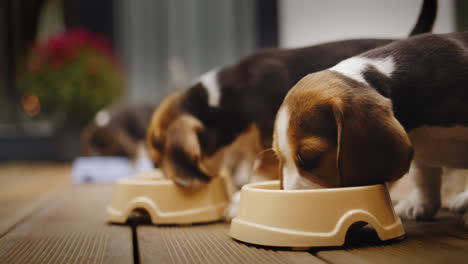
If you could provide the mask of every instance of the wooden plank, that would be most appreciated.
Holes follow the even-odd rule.
[[[317,256],[327,261],[334,263],[440,263],[467,263],[468,257],[468,234],[458,222],[457,216],[445,211],[438,214],[437,221],[431,222],[420,222],[408,221],[404,223],[407,234],[407,238],[403,241],[383,242],[379,241],[375,232],[373,229],[367,228],[352,232],[345,248],[326,249],[315,252]]]
[[[292,252],[269,249],[269,248],[251,246],[235,241],[228,236],[229,225],[226,223],[211,224],[188,226],[169,226],[164,227],[152,226],[138,226],[137,231],[140,259],[142,263],[241,263],[263,263],[267,264],[282,263],[325,263],[307,252]]]
[[[4,164],[0,166],[0,199],[0,237],[13,227],[16,224],[32,214],[34,210],[40,206],[44,200],[45,196],[52,194],[70,182],[70,166],[67,164],[33,164],[12,163]]]
[[[113,187],[106,185],[82,185],[80,186],[71,186],[49,201],[47,206],[40,209],[32,216],[17,226],[10,232],[0,239],[0,263],[40,263],[44,262],[53,263],[80,263],[84,262],[97,263],[133,263],[132,235],[130,227],[119,225],[108,225],[105,220],[105,209],[110,200]]]
[[[305,264],[312,263],[326,263],[326,262],[314,256],[313,261],[311,259],[311,255],[306,253],[307,252],[286,251],[278,251],[279,254],[285,259],[287,263]]]

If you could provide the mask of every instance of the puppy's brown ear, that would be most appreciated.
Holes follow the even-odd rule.
[[[164,141],[159,138],[156,137],[156,130],[159,130],[158,125],[156,121],[152,120],[150,123],[146,133],[146,138],[145,142],[149,157],[154,164],[158,167],[161,166],[162,154],[162,152],[164,148]]]
[[[338,136],[337,165],[340,176],[342,186],[350,186],[379,184],[398,179],[408,171],[411,162],[413,153],[410,141],[405,131],[402,126],[396,119],[393,114],[390,101],[382,96],[370,93],[370,95],[358,96],[361,98],[339,105],[334,105],[334,112],[337,123],[338,131]]]
[[[166,138],[167,131],[170,125],[180,114],[180,105],[179,105],[182,94],[181,92],[177,92],[169,95],[165,98],[153,113],[151,119],[149,126],[147,130],[146,139],[146,145],[150,158],[157,166],[161,166]]]
[[[167,157],[164,158],[162,163],[163,169],[167,176],[173,180],[178,185],[188,188],[197,188],[202,186],[209,182],[212,178],[206,172],[201,170],[202,154],[199,139],[199,135],[204,128],[200,121],[194,117],[189,115],[181,115],[169,128],[166,137],[165,153],[167,153]]]

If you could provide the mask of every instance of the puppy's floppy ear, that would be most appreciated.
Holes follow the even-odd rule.
[[[161,166],[162,155],[161,151],[162,152],[164,147],[164,143],[160,139],[156,138],[156,130],[158,130],[158,123],[153,119],[150,123],[146,133],[146,138],[145,142],[149,157],[151,160],[156,166],[157,167]]]
[[[338,136],[337,165],[340,176],[342,186],[349,186],[379,184],[397,179],[404,175],[408,170],[412,159],[413,152],[410,141],[403,127],[396,119],[393,114],[390,101],[382,96],[371,93],[367,91],[370,95],[361,96],[365,99],[358,98],[349,102],[338,105],[334,105],[334,112],[338,130]]]
[[[184,94],[181,92],[176,92],[167,96],[154,111],[152,115],[146,135],[146,146],[151,160],[159,167],[161,165],[166,138],[167,131],[170,125],[180,114],[180,105],[179,105],[181,97]]]
[[[199,135],[204,128],[200,121],[194,117],[186,114],[179,117],[169,128],[166,137],[165,153],[166,152],[167,156],[163,161],[163,168],[168,177],[172,179],[178,185],[189,188],[197,188],[202,186],[209,182],[211,178],[206,171],[201,171],[202,154],[199,139]]]

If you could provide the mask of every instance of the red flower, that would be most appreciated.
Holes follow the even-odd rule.
[[[96,53],[102,56],[106,56],[112,61],[114,65],[120,68],[118,61],[114,54],[111,43],[102,36],[80,28],[75,29],[70,29],[64,33],[52,36],[46,41],[42,43],[38,43],[33,47],[33,52],[49,61],[54,69],[58,69],[65,64],[72,62],[76,57],[78,53],[85,51]]]

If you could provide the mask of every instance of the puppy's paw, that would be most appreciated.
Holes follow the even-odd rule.
[[[240,202],[240,191],[237,191],[232,197],[230,205],[226,208],[225,213],[225,219],[229,221],[233,219],[237,214],[239,202]]]
[[[401,201],[395,206],[395,210],[397,214],[401,217],[405,219],[414,220],[433,220],[435,215],[440,207],[430,203],[426,203],[417,199],[407,199],[402,201]]]
[[[450,211],[457,213],[464,214],[467,216],[468,210],[468,190],[457,195],[450,204],[449,207]],[[466,220],[465,223],[467,223]]]
[[[461,214],[461,219],[462,223],[467,231],[468,229],[468,191],[467,191],[460,193],[454,197],[449,206],[449,210],[455,213]]]

